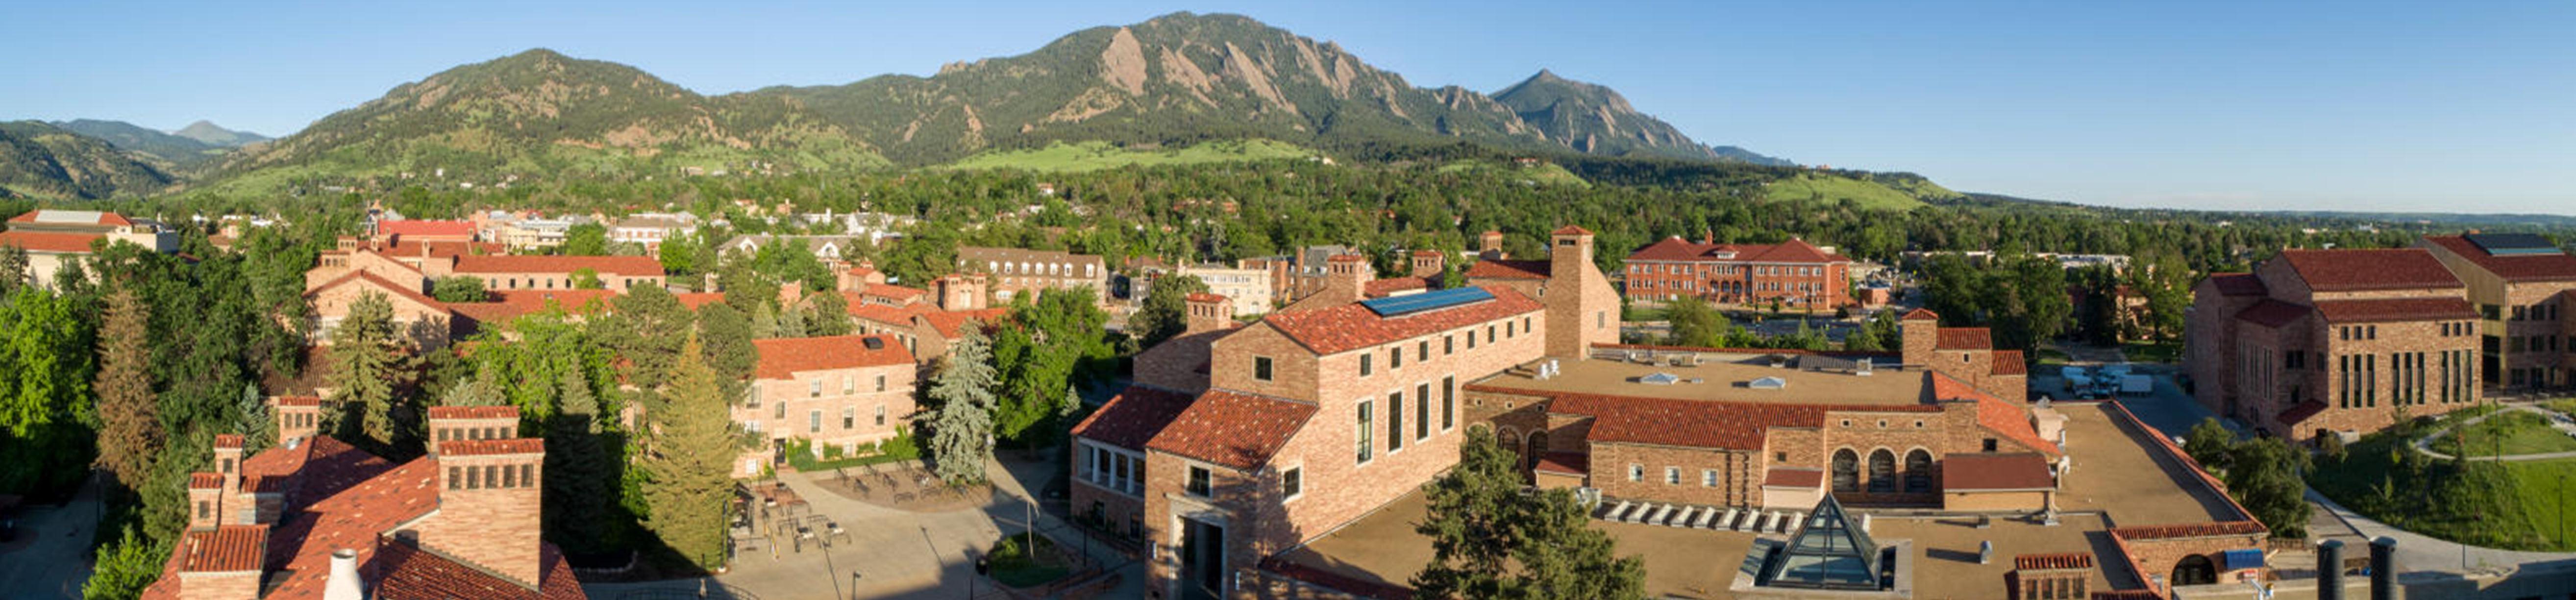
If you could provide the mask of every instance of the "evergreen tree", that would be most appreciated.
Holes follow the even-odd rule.
[[[708,304],[699,311],[697,335],[701,342],[706,363],[715,370],[723,381],[734,382],[747,380],[753,373],[758,361],[757,349],[752,342],[754,338],[751,319],[728,303]]]
[[[479,374],[459,381],[440,396],[438,406],[501,406],[509,403],[501,387],[492,381],[490,377]]]
[[[396,387],[404,371],[398,351],[389,300],[381,294],[369,293],[351,304],[349,314],[332,334],[333,345],[330,349],[333,371],[327,378],[333,389],[334,412],[329,429],[343,436],[361,436],[380,453],[393,448],[400,426],[395,421]]]
[[[649,481],[644,491],[650,511],[646,526],[666,545],[701,568],[713,569],[723,565],[731,490],[730,461],[737,452],[728,412],[729,402],[717,373],[704,359],[700,342],[693,335],[684,345],[679,361],[675,364],[663,414],[656,417],[651,443],[640,465]]]
[[[643,389],[658,388],[665,379],[697,317],[671,293],[656,286],[640,286],[613,299],[613,314],[589,320],[594,338],[601,339],[620,357],[626,359],[626,376],[628,381]]]
[[[1199,277],[1186,275],[1165,276],[1153,282],[1144,300],[1128,320],[1128,330],[1135,333],[1139,342],[1138,348],[1151,348],[1186,330],[1187,315],[1186,297],[1191,294],[1208,292],[1208,287]]]
[[[819,337],[848,335],[852,333],[853,327],[848,310],[848,299],[839,292],[826,291],[811,296],[803,321],[806,335]]]
[[[545,436],[547,441],[545,492],[550,501],[544,505],[548,537],[564,547],[579,550],[602,548],[610,522],[602,516],[612,514],[616,474],[604,450],[600,406],[589,382],[574,371],[563,371],[556,382],[559,387],[557,411],[547,420]]]
[[[2185,453],[2207,469],[2222,472],[2229,468],[2237,442],[2235,434],[2224,427],[2216,418],[2205,418],[2188,432],[2183,449]]]
[[[605,289],[605,283],[599,276],[596,270],[586,267],[575,269],[570,275],[570,282],[573,289],[590,290]]]
[[[240,418],[235,431],[244,437],[244,456],[254,455],[276,443],[276,430],[271,409],[257,384],[245,382],[237,408]]]
[[[167,544],[138,536],[135,528],[128,527],[121,530],[121,537],[100,549],[90,578],[84,583],[81,593],[82,600],[119,600],[137,598],[151,584],[160,578],[171,550]]]
[[[97,462],[129,488],[140,487],[150,465],[163,449],[164,438],[150,372],[147,332],[149,309],[129,290],[119,290],[109,297],[99,341],[100,367],[93,387],[98,397],[101,426]]]
[[[29,283],[31,269],[29,256],[23,248],[13,245],[0,245],[0,296],[5,296],[13,292],[18,288]]]
[[[1433,540],[1434,558],[1411,579],[1419,598],[1498,598],[1534,600],[1564,598],[1643,599],[1644,569],[1639,557],[1616,558],[1614,542],[1603,532],[1589,528],[1587,511],[1569,490],[1557,489],[1524,494],[1515,455],[1500,446],[1488,429],[1470,428],[1457,466],[1430,485],[1426,492],[1427,514],[1415,530]]]
[[[574,256],[601,256],[609,254],[609,242],[605,225],[586,222],[573,225],[567,229],[566,236],[561,248],[562,254]]]
[[[1088,289],[1045,290],[1032,302],[1018,303],[992,343],[992,362],[1002,381],[993,423],[998,436],[1034,445],[1052,441],[1056,427],[1042,427],[1052,416],[1068,410],[1059,401],[1073,383],[1091,376],[1082,369],[1086,358],[1107,356],[1108,350],[1103,338],[1106,318]]]
[[[488,298],[488,292],[485,282],[478,277],[458,275],[436,279],[431,284],[431,294],[435,300],[446,303],[466,303],[485,302]]]
[[[966,327],[964,334],[952,348],[952,354],[935,380],[929,394],[935,405],[930,426],[933,430],[930,448],[937,473],[942,479],[953,483],[984,481],[984,465],[991,455],[997,378],[991,359],[990,342],[978,327]]]

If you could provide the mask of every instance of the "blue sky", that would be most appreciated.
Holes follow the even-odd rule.
[[[107,118],[169,130],[200,119],[277,136],[445,68],[538,47],[636,66],[704,94],[778,85],[840,84],[882,73],[931,74],[944,62],[1023,53],[1080,27],[1131,23],[1176,10],[1242,13],[1316,39],[1329,40],[1420,85],[1497,90],[1542,69],[1608,85],[1700,141],[1741,146],[1808,164],[1919,172],[1957,189],[2099,204],[2199,208],[2576,212],[2576,3],[2006,2],[1297,2],[1293,3],[837,2],[794,3],[524,2],[37,2],[11,6],[11,35],[1,37],[0,118]]]

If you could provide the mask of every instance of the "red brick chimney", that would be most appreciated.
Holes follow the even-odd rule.
[[[1494,230],[1488,230],[1480,235],[1480,258],[1491,260],[1507,259],[1508,255],[1502,248],[1504,236],[1501,232]]]
[[[419,544],[494,573],[534,590],[542,579],[540,543],[545,448],[542,439],[514,437],[518,411],[512,407],[434,407],[431,419],[434,432],[451,432],[443,442],[433,433],[432,445],[439,508],[417,526]],[[492,430],[496,421],[509,423],[501,438],[469,437]]]
[[[942,310],[955,311],[978,310],[986,308],[988,296],[984,280],[980,276],[960,274],[950,274],[941,277],[933,282],[933,291],[938,305]]]
[[[220,526],[225,508],[224,500],[231,495],[223,491],[223,475],[215,472],[196,472],[191,474],[188,487],[188,530],[211,529]]]
[[[241,464],[245,449],[243,436],[235,434],[224,434],[216,436],[213,446],[213,452],[217,471],[221,476],[221,490],[228,497],[241,492]]]
[[[780,284],[778,295],[779,304],[782,308],[793,309],[802,298],[804,293],[801,281],[788,281]]]
[[[1320,295],[1329,299],[1319,304],[1327,306],[1358,301],[1365,298],[1364,291],[1365,284],[1375,278],[1373,268],[1361,254],[1342,254],[1333,256],[1328,259],[1325,289]]]
[[[1222,295],[1206,293],[1189,294],[1185,299],[1187,306],[1186,328],[1183,336],[1230,328],[1234,325],[1234,308],[1230,298]]]
[[[1436,277],[1442,275],[1445,269],[1445,256],[1442,252],[1431,250],[1417,250],[1411,253],[1411,276],[1416,277]]]
[[[276,428],[276,442],[279,446],[291,448],[318,433],[319,398],[307,396],[282,396],[271,398],[272,420]]]
[[[184,533],[175,552],[180,553],[178,598],[182,600],[249,600],[259,597],[266,550],[268,527],[252,525],[228,525]]]

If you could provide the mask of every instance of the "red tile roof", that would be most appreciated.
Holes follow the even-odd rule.
[[[559,552],[551,545],[542,546],[539,559],[544,581],[538,590],[531,590],[516,582],[501,578],[487,570],[467,565],[461,561],[434,551],[397,542],[381,544],[371,567],[385,575],[372,587],[375,597],[384,599],[429,598],[464,600],[540,599],[574,599],[587,597]]]
[[[2294,426],[2328,408],[2323,401],[2315,399],[2309,399],[2275,416],[2276,421],[2286,426]]]
[[[1900,412],[1940,412],[1936,405],[1846,405],[1721,402],[1663,398],[1570,393],[1548,393],[1553,399],[1547,410],[1552,414],[1584,415],[1594,418],[1587,439],[1596,443],[1630,443],[1756,451],[1763,447],[1765,431],[1777,427],[1822,427],[1827,411]],[[1469,386],[1470,390],[1499,391],[1518,394],[1531,394],[1529,390],[1509,390]]]
[[[289,573],[272,574],[271,579],[284,579],[267,598],[319,598],[328,576],[332,552],[344,548],[357,550],[360,565],[369,564],[374,553],[383,546],[378,543],[381,535],[436,508],[438,495],[434,477],[438,467],[436,459],[418,459],[308,505],[289,504],[297,509],[272,529],[268,564]]]
[[[2051,456],[2058,456],[2062,452],[2056,445],[2040,437],[2031,423],[2026,409],[2020,404],[1999,399],[1972,386],[1943,374],[1933,373],[1931,376],[1934,398],[1942,400],[1971,400],[1977,403],[1978,421],[1981,427],[2030,450]]]
[[[1364,260],[1364,256],[1356,254],[1338,254],[1328,257],[1328,262],[1358,262]]]
[[[1477,261],[1464,272],[1464,277],[1470,279],[1488,278],[1511,279],[1547,279],[1553,271],[1549,260],[1517,260],[1487,259]]]
[[[423,256],[440,259],[472,255],[500,255],[508,253],[508,247],[502,243],[460,241],[456,240],[425,240],[394,238],[367,244],[370,250],[389,257],[404,258],[418,258]]]
[[[877,296],[897,301],[906,301],[927,294],[927,290],[890,284],[873,283],[862,286],[859,290],[853,290],[856,294]]]
[[[2071,552],[2067,553],[2037,554],[2017,555],[2014,560],[2016,570],[2059,570],[2092,569],[2095,565],[2093,554],[2087,552]]]
[[[910,327],[913,323],[913,317],[933,309],[922,305],[892,306],[854,302],[845,303],[845,310],[852,317],[885,325],[901,327]]]
[[[543,438],[517,438],[511,439],[462,440],[441,442],[438,451],[444,456],[486,456],[528,454],[540,454],[545,451]]]
[[[1899,318],[1903,321],[1928,320],[1938,321],[1939,317],[1938,313],[1922,308],[1916,308],[1906,313]]]
[[[44,213],[75,213],[80,211],[40,210],[27,211],[8,220],[13,223],[36,223]],[[131,221],[117,213],[100,211],[94,224],[99,225],[122,226],[131,225]]]
[[[1942,488],[1945,492],[2054,489],[2056,486],[2045,457],[2035,454],[2018,453],[2008,454],[1973,454],[1956,453],[1945,456],[1940,470],[1942,474]]]
[[[323,291],[343,284],[357,284],[368,285],[392,296],[438,309],[446,309],[447,305],[421,293],[416,286],[406,286],[384,278],[369,271],[355,270],[313,287],[304,293],[308,300]]]
[[[456,419],[517,419],[520,414],[518,408],[511,406],[434,406],[428,408],[428,417],[433,420]]]
[[[814,371],[915,364],[909,350],[898,340],[885,334],[819,337],[760,339],[753,342],[759,358],[755,378],[767,380],[791,380],[795,373]],[[867,346],[866,339],[877,339],[877,347],[872,349]]]
[[[244,439],[242,435],[236,434],[218,434],[213,443],[213,447],[217,449],[241,449],[244,445]]]
[[[1993,362],[1990,375],[2027,375],[2027,366],[2022,351],[2016,350],[1996,350],[1992,356]]]
[[[244,489],[259,493],[279,493],[289,506],[300,506],[335,495],[393,468],[391,463],[327,436],[313,436],[293,447],[277,446],[245,459],[242,466]]]
[[[214,529],[188,531],[183,537],[181,552],[188,555],[181,569],[185,572],[209,573],[253,571],[260,570],[268,536],[268,527],[263,525],[225,525]]]
[[[2307,316],[2311,311],[2310,307],[2266,298],[2238,313],[2234,318],[2270,328],[2277,329],[2290,325]]]
[[[1009,308],[989,308],[985,309],[964,311],[927,311],[920,313],[921,319],[947,338],[954,339],[962,337],[964,326],[971,321],[989,325],[996,324],[1009,315]]]
[[[1638,249],[1629,256],[1630,261],[1712,262],[1819,264],[1832,263],[1849,263],[1849,259],[1795,238],[1779,244],[1703,244],[1690,242],[1678,237],[1671,237]]]
[[[1228,298],[1222,295],[1203,292],[1199,292],[1186,295],[1185,302],[1210,303],[1226,301]]]
[[[275,399],[278,406],[319,406],[321,398],[313,396],[282,396]]]
[[[30,252],[75,253],[86,253],[91,251],[93,241],[105,238],[103,234],[88,234],[18,231],[0,232],[0,246],[14,246]]]
[[[2416,298],[2319,301],[2315,303],[2317,311],[2328,323],[2355,323],[2442,320],[2474,320],[2479,316],[2469,302],[2463,298],[2451,297],[2447,298]]]
[[[1819,488],[1822,484],[1824,475],[1823,471],[1816,469],[1792,468],[1772,468],[1767,471],[1763,485],[1767,487]]]
[[[1589,454],[1574,452],[1549,452],[1533,467],[1535,471],[1576,475],[1589,475]]]
[[[2116,527],[2108,530],[2114,537],[2130,540],[2166,539],[2250,535],[2266,534],[2269,530],[2256,521],[2233,521],[2229,522],[2216,522]]]
[[[693,311],[700,309],[709,304],[723,302],[725,295],[720,292],[696,292],[692,293],[677,293],[673,294],[676,300]],[[851,303],[855,307],[858,303]]]
[[[1246,471],[1256,469],[1269,460],[1317,411],[1316,405],[1213,388],[1202,394],[1147,443],[1147,448]]]
[[[500,256],[458,256],[453,271],[462,274],[489,273],[523,273],[568,274],[586,268],[602,275],[645,276],[665,276],[662,265],[654,257],[632,256],[572,256],[504,255]]]
[[[1993,348],[1990,329],[1981,327],[1970,327],[1948,328],[1937,329],[1936,350],[1987,350]]]
[[[1143,450],[1148,442],[1167,426],[1191,404],[1192,397],[1187,394],[1139,386],[1129,386],[1072,429],[1073,436],[1132,450]]]
[[[2227,296],[2265,296],[2269,294],[2268,287],[2255,274],[2242,272],[2227,272],[2223,273],[2212,273],[2207,280],[2220,294]]]
[[[1436,282],[1430,278],[1420,277],[1396,277],[1373,280],[1363,284],[1363,294],[1371,298],[1384,297],[1400,292],[1431,289],[1436,286]]]
[[[2427,236],[2424,240],[2465,258],[2479,267],[2507,281],[2563,281],[2576,280],[2576,257],[2563,253],[2496,256],[2462,236]]]
[[[1573,225],[1566,225],[1551,232],[1551,235],[1594,235],[1593,232],[1579,226]]]
[[[421,220],[397,220],[393,221],[378,221],[377,226],[377,234],[384,235],[471,237],[475,232],[475,225],[468,221]]]
[[[222,474],[214,472],[193,472],[190,476],[187,488],[191,490],[208,489],[219,489],[222,484]]]
[[[2448,289],[2464,287],[2461,282],[2427,250],[2420,248],[2388,249],[2284,250],[2279,255],[2315,291],[2356,291],[2402,289]]]
[[[1542,308],[1539,303],[1511,289],[1495,286],[1487,286],[1494,299],[1391,317],[1380,316],[1366,306],[1355,303],[1310,310],[1273,313],[1261,321],[1322,356],[1536,312]]]

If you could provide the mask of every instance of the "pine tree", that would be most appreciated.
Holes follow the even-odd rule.
[[[19,287],[28,283],[30,275],[30,258],[23,248],[13,245],[0,245],[0,296],[5,296],[13,292]]]
[[[848,311],[848,299],[838,292],[824,292],[812,296],[808,303],[807,314],[803,319],[806,336],[837,336],[850,334],[853,329]]]
[[[150,351],[146,337],[150,310],[128,290],[119,290],[109,298],[99,339],[100,366],[94,386],[98,398],[101,427],[97,461],[127,487],[140,487],[152,463],[161,452],[164,441],[153,384],[149,371]]]
[[[550,501],[544,505],[548,537],[563,547],[581,550],[599,548],[607,532],[605,518],[615,501],[613,473],[601,441],[600,406],[589,383],[576,372],[567,370],[559,378],[558,407],[547,423],[545,492]]]
[[[742,381],[750,379],[758,360],[751,321],[749,317],[729,304],[718,303],[705,306],[698,315],[698,336],[703,348],[703,358],[710,367],[714,369],[722,381]],[[666,381],[673,376],[665,375]]]
[[[967,327],[964,334],[952,348],[953,354],[935,380],[929,396],[937,403],[932,421],[933,434],[930,447],[938,476],[953,483],[984,481],[984,465],[992,453],[993,415],[997,375],[991,361],[990,342],[978,327]]]
[[[349,314],[332,334],[333,345],[330,351],[334,370],[327,379],[334,390],[332,399],[336,404],[331,429],[342,435],[358,435],[373,443],[379,452],[392,448],[400,429],[394,421],[394,392],[402,371],[391,319],[391,304],[383,295],[371,293],[350,304]]]
[[[256,383],[245,383],[237,408],[240,418],[236,432],[244,437],[244,456],[254,455],[276,443],[275,436],[277,432],[265,397]]]
[[[731,488],[730,463],[736,452],[726,397],[717,374],[704,359],[699,341],[692,335],[673,370],[665,411],[654,419],[657,426],[641,465],[649,481],[644,492],[650,510],[646,525],[664,544],[701,567],[712,569],[723,565]]]
[[[503,390],[487,376],[477,375],[458,382],[441,395],[438,402],[439,406],[500,406],[508,403]]]

